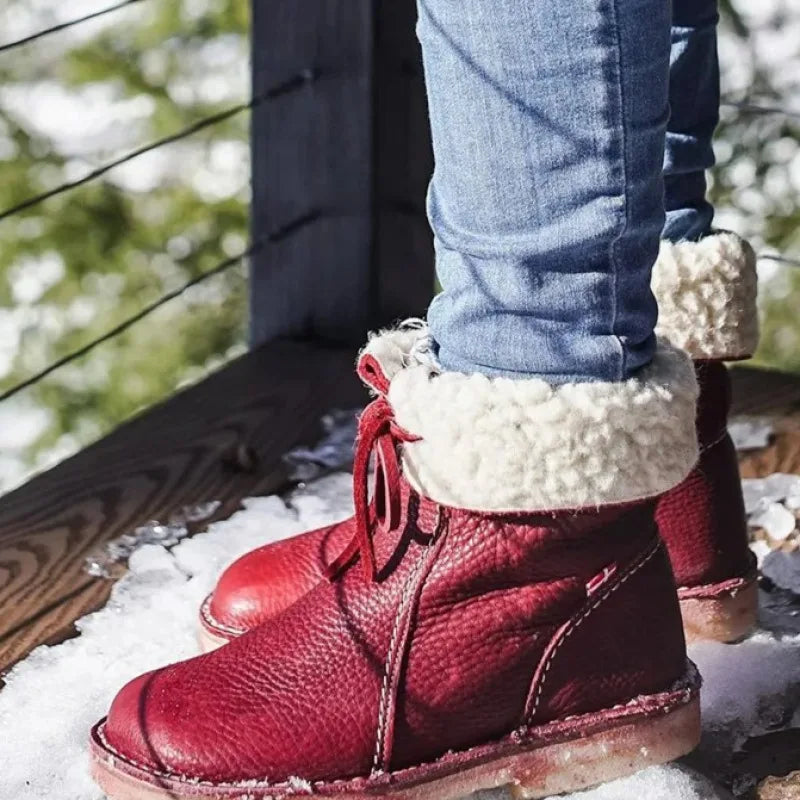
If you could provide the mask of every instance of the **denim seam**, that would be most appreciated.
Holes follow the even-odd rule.
[[[611,333],[618,345],[620,357],[617,380],[623,380],[626,373],[626,355],[624,346],[617,335],[618,301],[618,278],[619,266],[616,247],[629,228],[628,170],[627,130],[624,109],[625,100],[622,76],[623,62],[621,35],[618,17],[618,0],[610,0],[611,20],[615,37],[615,48],[617,53],[616,72],[617,93],[616,98],[621,147],[623,212],[624,216],[622,228],[612,242],[610,249],[610,261],[612,268],[612,304]]]

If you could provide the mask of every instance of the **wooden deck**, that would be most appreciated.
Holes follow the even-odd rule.
[[[283,342],[270,345],[238,359],[207,380],[133,420],[103,440],[0,499],[0,675],[38,644],[57,642],[74,635],[74,620],[105,604],[112,582],[89,576],[83,569],[85,558],[99,546],[151,519],[166,521],[172,512],[187,506],[214,500],[223,501],[214,519],[230,516],[245,496],[273,493],[287,482],[280,456],[299,442],[313,442],[319,435],[319,417],[332,407],[355,407],[367,397],[353,375],[354,351]]]

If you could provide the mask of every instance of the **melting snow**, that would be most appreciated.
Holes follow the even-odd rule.
[[[744,451],[762,448],[768,446],[773,430],[770,421],[753,418],[734,418],[729,423],[728,429],[737,450]]]
[[[785,552],[780,550],[774,550],[765,555],[761,566],[763,574],[779,587],[800,596],[800,551]]]
[[[267,541],[279,540],[350,514],[350,475],[336,473],[296,492],[286,503],[277,496],[247,500],[244,509],[226,521],[213,524],[207,532],[182,541],[170,550],[161,544],[147,544],[131,554],[128,574],[115,586],[108,606],[76,623],[81,635],[54,647],[41,646],[8,674],[0,698],[0,799],[5,800],[101,800],[102,795],[88,777],[86,741],[89,728],[105,711],[118,688],[138,673],[196,654],[195,631],[197,608],[222,568],[241,554]],[[800,637],[780,637],[763,632],[736,646],[701,644],[691,650],[706,680],[703,696],[705,719],[704,753],[728,753],[750,735],[779,724],[797,708],[800,682]],[[685,765],[671,765],[645,770],[637,775],[573,796],[575,800],[625,800],[639,796],[654,800],[713,800],[729,796]],[[509,800],[506,792],[483,793],[480,800]]]
[[[794,544],[800,544],[793,535],[797,527],[797,512],[800,508],[800,476],[791,474],[775,473],[765,478],[751,479],[743,479],[742,483],[745,507],[749,526],[755,529],[762,529],[766,535],[776,546],[787,541],[791,536]]]
[[[773,502],[749,517],[750,527],[763,528],[769,538],[778,541],[784,541],[795,530],[796,524],[795,514],[781,503]]]

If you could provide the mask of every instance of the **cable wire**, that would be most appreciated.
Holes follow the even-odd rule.
[[[260,249],[261,244],[256,242],[242,252],[223,261],[212,269],[194,277],[178,288],[162,296],[125,320],[76,350],[58,359],[25,380],[0,394],[0,402],[4,401],[35,384],[58,369],[82,357],[101,344],[119,335],[166,303],[178,297],[194,286],[233,267]]]
[[[99,18],[106,15],[137,3],[142,2],[142,0],[124,0],[108,7],[92,12],[71,20],[58,24],[52,26],[8,43],[0,44],[0,53],[12,50],[48,36],[71,28],[88,21]]]
[[[38,205],[47,200],[79,187],[97,179],[111,170],[144,154],[191,136],[206,128],[216,125],[247,110],[255,108],[264,102],[296,89],[316,79],[317,75],[316,70],[306,69],[296,75],[277,84],[263,94],[253,98],[249,102],[238,104],[213,115],[204,118],[174,133],[135,149],[118,158],[99,166],[80,178],[63,183],[51,189],[29,198],[0,212],[0,222],[23,211]]]
[[[800,267],[800,259],[796,259],[777,254],[759,254],[758,258],[764,260],[768,260],[795,267]]]
[[[746,114],[767,115],[776,114],[800,120],[800,111],[787,110],[776,106],[765,106],[745,101],[738,102],[734,101],[725,101],[720,104],[724,107],[734,108]]]
[[[263,239],[254,242],[241,252],[222,261],[213,268],[194,277],[176,289],[166,293],[107,331],[74,351],[56,360],[38,372],[0,394],[0,403],[37,383],[58,369],[84,356],[100,345],[121,334],[165,304],[185,293],[189,289],[207,280],[224,272],[263,249],[266,244],[276,243],[288,237],[301,228],[311,224],[322,216],[322,211],[315,208],[280,227],[276,229]]]

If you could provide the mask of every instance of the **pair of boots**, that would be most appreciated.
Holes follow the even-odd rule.
[[[455,799],[481,789],[510,785],[517,798],[539,797],[593,785],[683,755],[696,745],[700,732],[697,672],[686,657],[684,633],[730,641],[748,632],[755,620],[755,575],[747,541],[735,453],[726,430],[730,386],[722,360],[746,357],[756,345],[755,258],[748,245],[730,233],[663,247],[654,277],[663,337],[654,361],[634,379],[621,383],[548,384],[439,372],[426,352],[427,331],[418,323],[372,337],[357,362],[360,376],[376,396],[361,417],[354,467],[355,516],[343,522],[251,553],[230,567],[200,611],[203,636],[210,653],[142,676],[126,686],[91,734],[93,774],[113,800],[293,797]],[[369,460],[376,454],[374,493],[369,500]]]

